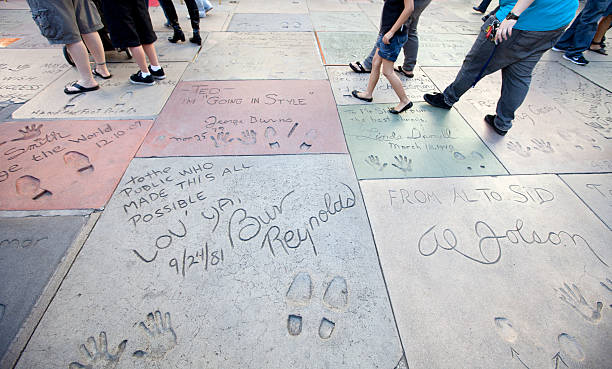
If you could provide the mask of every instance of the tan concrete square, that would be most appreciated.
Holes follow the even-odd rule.
[[[96,91],[74,95],[67,95],[63,93],[64,86],[78,79],[77,70],[71,70],[63,75],[12,115],[17,119],[74,118],[98,118],[107,119],[154,118],[160,111],[176,85],[188,63],[161,63],[167,76],[165,80],[157,81],[154,86],[134,85],[129,82],[129,76],[139,70],[135,63],[114,63],[108,67],[113,76],[110,80],[97,80],[101,88]]]
[[[612,357],[607,343],[611,339],[612,323],[609,315],[612,298],[609,266],[612,262],[611,232],[572,192],[557,176],[530,176],[362,181],[361,185],[400,333],[411,368],[546,368],[563,367],[562,359],[568,368],[604,368]]]
[[[339,11],[346,11],[357,12],[361,10],[359,6],[361,2],[342,0],[306,0],[309,11],[311,12],[326,11],[324,12]]]
[[[570,174],[560,176],[562,180],[568,184],[571,188],[596,215],[612,230],[612,174]]]
[[[308,13],[307,0],[279,0],[275,1],[265,0],[250,0],[248,1],[243,1],[239,2],[235,9],[235,13]]]
[[[587,67],[579,66],[572,63],[562,64],[566,67],[570,69],[579,74],[590,81],[605,89],[609,92],[612,92],[612,62],[593,62],[589,63]]]
[[[308,32],[313,30],[310,18],[307,14],[281,14],[277,13],[267,14],[258,13],[254,14],[248,13],[238,13],[233,15],[227,30],[231,32]]]

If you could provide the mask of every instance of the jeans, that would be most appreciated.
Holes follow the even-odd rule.
[[[414,0],[414,11],[404,25],[407,29],[408,35],[407,41],[403,44],[404,62],[402,68],[403,70],[410,71],[414,70],[416,64],[418,51],[418,40],[417,27],[419,18],[421,14],[430,3],[433,0]],[[376,45],[375,45],[368,57],[362,63],[365,69],[372,69],[372,60],[376,53],[377,49]]]
[[[609,14],[612,9],[612,0],[587,0],[584,8],[576,18],[557,43],[555,47],[559,49],[564,50],[567,57],[574,57],[582,55],[582,52],[588,49],[597,30],[598,22],[602,16]]]
[[[480,4],[476,7],[484,13],[486,11],[492,0],[482,0]]]
[[[160,5],[168,20],[170,24],[173,28],[180,28],[179,22],[177,13],[172,0],[159,0]],[[195,0],[185,0],[186,5],[190,16],[191,26],[194,32],[199,31],[199,13],[197,5]]]
[[[212,5],[209,1],[210,0],[196,0],[196,1],[198,8],[201,12],[205,12],[214,7]]]
[[[563,32],[564,27],[553,31],[526,31],[514,29],[511,36],[496,47],[494,43],[486,39],[486,28],[496,17],[490,17],[484,24],[475,42],[466,57],[461,68],[454,81],[443,92],[445,102],[450,105],[454,104],[472,85],[495,48],[495,53],[488,66],[484,69],[483,76],[491,74],[501,69],[502,73],[502,87],[496,110],[495,126],[501,130],[508,131],[512,126],[515,111],[520,107],[528,92],[531,80],[531,73],[544,52],[551,48]]]

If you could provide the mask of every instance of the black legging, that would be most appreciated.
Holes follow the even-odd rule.
[[[160,5],[162,8],[168,19],[170,24],[173,28],[179,26],[178,17],[175,7],[172,0],[159,0]],[[190,16],[191,26],[194,31],[199,31],[199,10],[195,1],[196,0],[184,0],[188,10]]]

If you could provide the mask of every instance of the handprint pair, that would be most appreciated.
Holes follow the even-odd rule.
[[[391,165],[405,174],[412,171],[412,159],[407,158],[407,156],[401,154],[394,156],[395,162]],[[382,171],[388,166],[388,162],[384,162],[376,155],[369,155],[365,160],[366,163],[378,171]]]
[[[153,313],[148,314],[146,320],[139,323],[146,337],[147,343],[144,349],[135,351],[132,355],[136,358],[141,358],[146,360],[151,363],[160,361],[165,358],[166,354],[173,349],[177,344],[177,337],[171,323],[171,316],[168,311],[164,315],[158,310]],[[108,348],[106,332],[102,331],[99,335],[97,342],[92,336],[88,338],[86,344],[81,344],[79,348],[83,358],[82,362],[73,362],[69,364],[69,369],[116,369],[127,345],[128,340],[123,340],[118,346],[113,355],[109,353]]]

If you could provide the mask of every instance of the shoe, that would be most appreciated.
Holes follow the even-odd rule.
[[[180,27],[181,26],[177,26],[173,28],[174,32],[173,36],[168,38],[168,41],[172,43],[176,43],[179,41],[185,42],[185,36],[183,32]]]
[[[394,70],[399,73],[407,77],[408,78],[412,78],[414,77],[414,73],[413,71],[409,71],[405,69],[404,70],[402,66],[396,66],[398,67],[394,67]]]
[[[494,123],[496,116],[497,115],[486,115],[484,118],[484,120],[488,125],[492,127],[495,132],[502,136],[504,136],[506,135],[508,131],[502,130],[496,127]]]
[[[555,46],[553,46],[552,49],[553,51],[560,52],[566,52],[566,50],[564,49],[559,48]]]
[[[76,81],[72,83],[66,86],[65,85],[64,93],[67,94],[76,94],[98,90],[101,87],[98,85],[91,87],[85,87],[79,84]],[[76,88],[76,90],[71,90],[67,88],[70,87]]]
[[[349,67],[356,73],[371,73],[371,70],[368,70],[358,61],[354,62],[349,63]]]
[[[360,100],[368,102],[372,102],[373,100],[373,98],[370,98],[362,97],[358,95],[359,91],[357,90],[353,90],[352,92],[352,96]]]
[[[172,28],[171,23],[170,25],[170,21],[169,23],[168,21],[164,23],[164,27],[168,28]]]
[[[581,55],[571,56],[567,56],[567,54],[565,54],[564,53],[563,58],[572,62],[575,64],[583,66],[588,64],[589,62],[588,60],[584,58],[584,56],[580,54]]]
[[[163,68],[161,68],[157,71],[153,71],[150,65],[149,66],[148,68],[149,72],[153,78],[154,79],[158,80],[162,80],[166,78]]]
[[[210,6],[212,7],[210,7],[207,9],[205,9],[205,13],[209,13],[210,11],[214,9],[214,7]]]
[[[110,79],[112,76],[113,75],[109,73],[109,75],[108,76],[104,76],[100,73],[94,68],[92,72],[93,75],[106,80],[106,79]]]
[[[448,110],[452,107],[452,105],[448,105],[444,100],[444,95],[441,93],[434,92],[436,93],[430,94],[425,94],[424,96],[424,100],[429,104],[435,107],[442,108]]]
[[[193,33],[193,37],[190,38],[189,41],[195,44],[200,45],[201,45],[202,41],[201,37],[200,36],[199,31],[194,31]]]
[[[148,76],[144,77],[143,78],[142,73],[143,72],[139,71],[138,72],[130,76],[130,82],[134,84],[148,85],[151,86],[155,84],[155,82],[153,77],[150,73]]]
[[[393,114],[399,114],[409,109],[413,106],[413,102],[411,101],[400,110],[398,111],[394,109],[396,108],[389,108],[389,112]]]
[[[485,11],[480,9],[479,7],[475,6],[474,5],[473,10],[476,10],[474,11],[478,12],[482,14],[484,14]]]

